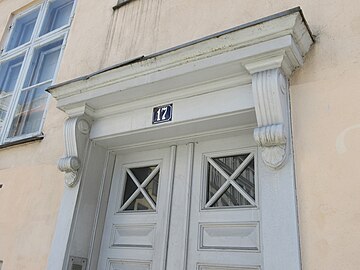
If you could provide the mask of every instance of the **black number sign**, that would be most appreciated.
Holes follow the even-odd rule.
[[[166,122],[172,121],[172,118],[173,104],[166,104],[168,105],[164,105],[153,108],[152,123],[152,124],[156,124]]]

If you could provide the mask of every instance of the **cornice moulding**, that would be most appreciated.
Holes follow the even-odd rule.
[[[70,118],[86,116],[92,117],[93,125],[88,137],[102,145],[116,146],[122,137],[121,143],[137,144],[150,139],[149,134],[158,132],[161,128],[153,126],[147,117],[153,108],[163,102],[173,101],[177,107],[177,115],[167,127],[177,134],[177,126],[191,133],[193,123],[197,123],[204,133],[220,127],[230,129],[232,115],[242,116],[243,123],[236,124],[256,124],[254,138],[260,149],[264,163],[270,168],[277,169],[283,166],[288,156],[291,133],[289,122],[290,109],[288,102],[288,79],[296,68],[303,65],[303,58],[313,43],[311,34],[299,8],[285,13],[218,34],[149,56],[136,58],[112,68],[50,87],[48,91],[56,98],[58,108],[66,112]],[[81,166],[81,161],[69,155],[58,166],[72,179]],[[223,112],[215,102],[219,99],[226,99],[229,105]],[[196,101],[201,108],[190,114],[193,109],[188,107]],[[208,99],[204,104],[199,101],[200,96]],[[234,98],[248,101],[234,103]],[[247,113],[255,111],[256,119]],[[139,134],[128,140],[132,133]],[[223,127],[219,122],[228,123]],[[164,139],[164,135],[156,137]]]
[[[195,88],[192,94],[197,94],[196,84],[233,76],[242,76],[273,68],[281,68],[286,75],[290,76],[294,69],[303,64],[303,58],[313,42],[311,34],[308,29],[300,11],[293,13],[264,22],[197,43],[150,57],[110,70],[50,87],[49,92],[58,100],[58,107],[70,115],[86,105],[91,109],[93,118],[103,117],[107,107],[128,103],[144,97],[154,96],[170,92],[174,93],[180,89]],[[96,113],[102,111],[101,116]]]

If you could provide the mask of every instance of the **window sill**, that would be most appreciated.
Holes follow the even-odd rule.
[[[2,145],[0,145],[0,149],[2,149],[18,145],[32,142],[39,141],[43,140],[44,138],[44,134],[39,134],[41,135],[33,136],[28,138],[22,139],[15,141],[6,143]]]
[[[114,11],[131,2],[135,0],[125,0],[123,1],[118,1],[118,4],[114,6],[113,5],[113,9]]]

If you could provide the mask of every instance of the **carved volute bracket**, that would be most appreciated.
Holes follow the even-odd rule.
[[[252,75],[252,86],[258,127],[254,131],[254,138],[261,150],[262,159],[266,165],[274,169],[277,169],[284,165],[288,154],[288,140],[289,136],[288,117],[289,113],[288,100],[288,81],[280,68],[273,69],[257,72]]]
[[[81,167],[84,160],[85,153],[90,131],[90,124],[88,120],[84,117],[80,116],[81,117],[73,117],[66,120],[64,129],[65,143],[65,157],[61,158],[58,163],[58,167],[60,171],[65,172],[65,184],[69,187],[74,187],[78,183],[79,179],[79,172]]]

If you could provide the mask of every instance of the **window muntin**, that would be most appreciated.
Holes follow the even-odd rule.
[[[0,55],[0,144],[25,139],[31,137],[40,135],[47,106],[49,94],[45,91],[52,83],[56,74],[62,52],[68,33],[70,21],[74,7],[74,0],[44,0],[43,3],[22,14],[15,16],[11,29],[8,33],[9,36],[3,50]]]

